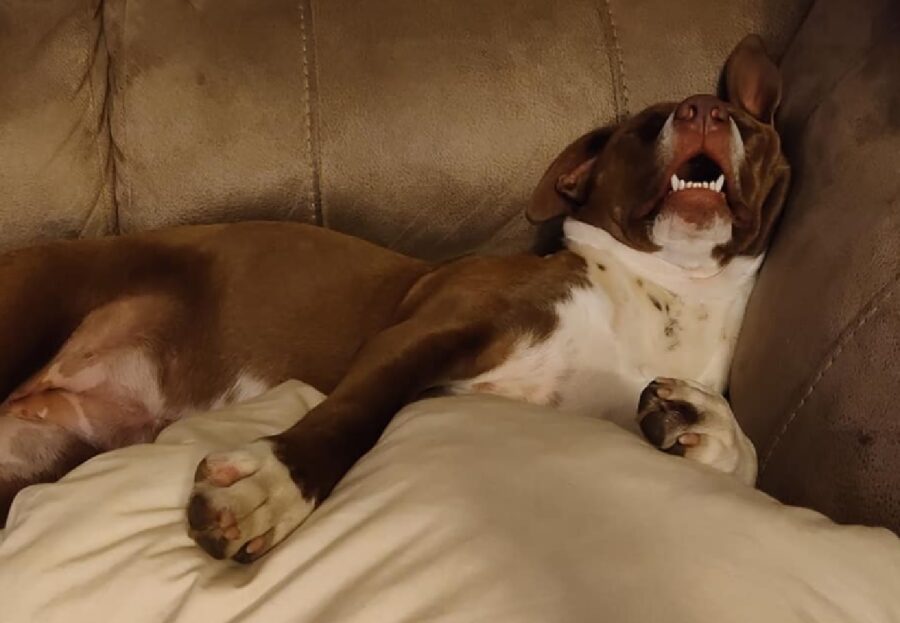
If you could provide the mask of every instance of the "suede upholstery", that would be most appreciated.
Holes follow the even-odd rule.
[[[101,21],[98,16],[99,0],[0,0],[0,248],[40,239],[103,234],[115,231],[115,206],[113,200],[113,171],[110,158],[110,136],[106,112],[107,74],[108,63]]]
[[[628,115],[651,103],[712,91],[727,51],[747,32],[760,32],[775,56],[785,55],[786,96],[780,117],[797,184],[748,313],[731,381],[735,411],[761,452],[761,487],[789,501],[810,505],[839,519],[900,526],[900,421],[890,413],[900,313],[894,289],[900,265],[898,208],[898,41],[896,1],[807,0],[651,1],[601,0],[383,0],[376,2],[301,0],[0,0],[0,250],[45,238],[136,231],[176,224],[261,218],[315,222],[432,260],[467,252],[504,252],[528,249],[534,233],[521,215],[534,184],[560,148],[588,129]]]
[[[732,373],[731,398],[740,421],[757,446],[760,458],[760,487],[788,502],[812,506],[840,521],[882,524],[900,532],[900,419],[894,402],[900,357],[900,51],[900,5],[894,0],[871,0],[849,3],[838,0],[819,0],[782,62],[787,87],[781,117],[787,154],[793,166],[794,184],[789,204],[751,300]]]

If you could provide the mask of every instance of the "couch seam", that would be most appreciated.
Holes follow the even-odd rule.
[[[612,0],[603,0],[604,9],[598,9],[601,21],[605,26],[606,34],[610,47],[607,55],[613,83],[613,97],[617,122],[622,120],[628,115],[628,93],[625,76],[624,59],[617,27],[612,8]]]
[[[900,274],[899,273],[869,300],[858,314],[855,322],[848,326],[838,338],[832,350],[809,384],[796,405],[789,413],[775,437],[760,464],[759,474],[762,475],[774,453],[784,436],[812,395],[819,384],[833,366],[844,351],[854,340],[857,334],[879,310],[882,305],[892,297],[895,288],[900,282]]]
[[[313,34],[312,11],[312,0],[302,0],[299,5],[300,11],[300,28],[302,55],[302,68],[304,87],[304,101],[310,185],[307,195],[308,209],[317,225],[323,225],[323,217],[321,208],[319,175],[320,171],[319,161],[316,151],[319,142],[314,140],[315,126],[314,121],[313,90],[313,81],[310,57],[315,51],[311,49],[310,41],[314,41]],[[288,219],[293,216],[296,206],[288,211]]]
[[[113,161],[115,176],[115,186],[114,190],[118,191],[119,181],[122,182],[128,213],[134,216],[133,189],[133,182],[129,178],[128,166],[118,167],[118,161],[125,163],[128,134],[127,100],[129,89],[124,87],[117,93],[115,98],[109,97],[109,128],[112,148],[114,156]],[[122,58],[119,75],[123,76],[123,83],[128,69],[127,62],[128,56],[125,50],[127,44],[128,0],[121,0],[122,10],[120,41],[119,51]],[[113,132],[113,104],[114,98],[120,108],[121,132],[118,138]],[[116,233],[122,234],[121,221],[121,212],[122,206],[118,199],[118,192],[114,196]],[[113,91],[114,62],[113,55],[109,52],[108,82],[110,90]],[[109,38],[107,33],[107,46],[109,50]]]
[[[99,16],[99,27],[85,76],[85,80],[88,85],[88,95],[91,110],[93,114],[99,113],[99,123],[102,130],[105,121],[107,138],[109,142],[109,147],[105,156],[102,152],[99,140],[94,140],[97,159],[96,168],[100,187],[94,198],[94,202],[83,221],[78,233],[79,238],[83,237],[99,208],[107,181],[104,174],[111,173],[110,183],[113,200],[113,218],[116,222],[114,192],[115,194],[115,170],[109,171],[110,153],[112,142],[107,106],[109,95],[109,71],[110,61],[108,48],[105,44],[105,31],[104,14],[105,0],[99,0],[90,17],[93,21]],[[106,83],[102,110],[98,110],[97,99],[92,78],[93,69],[97,56],[101,40],[104,40],[104,50],[106,54]],[[97,136],[99,139],[100,131]]]

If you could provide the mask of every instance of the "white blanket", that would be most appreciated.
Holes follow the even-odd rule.
[[[0,620],[6,623],[308,622],[656,622],[900,622],[900,541],[886,530],[836,526],[816,513],[788,507],[707,468],[659,452],[611,424],[487,397],[442,398],[411,405],[400,414],[375,449],[354,468],[328,501],[281,546],[253,566],[211,560],[186,537],[184,508],[196,463],[208,452],[281,430],[321,399],[314,390],[292,381],[249,403],[190,418],[167,429],[155,444],[132,447],[95,458],[56,484],[31,488],[19,495],[0,545]]]

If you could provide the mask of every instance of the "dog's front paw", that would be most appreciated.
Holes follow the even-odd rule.
[[[204,550],[217,559],[231,558],[242,563],[252,562],[283,540],[308,517],[314,508],[314,502],[306,499],[292,479],[290,471],[275,454],[272,441],[260,440],[235,450],[211,454],[200,463],[195,474],[195,482],[188,506],[189,534]]]
[[[754,446],[740,428],[727,401],[720,395],[690,381],[658,377],[641,392],[638,409],[638,417],[640,428],[649,442],[666,452],[677,454],[735,476],[745,483],[752,486],[755,482],[757,473],[757,458]]]

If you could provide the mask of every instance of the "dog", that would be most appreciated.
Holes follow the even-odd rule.
[[[724,70],[725,99],[706,94],[653,106],[619,124],[593,130],[564,149],[539,181],[526,214],[533,223],[564,222],[565,249],[546,256],[469,257],[434,265],[334,232],[300,224],[252,223],[187,227],[105,239],[56,242],[0,255],[0,436],[0,514],[4,519],[15,493],[29,484],[52,481],[95,453],[153,439],[161,429],[190,410],[210,408],[249,398],[284,380],[299,377],[330,395],[288,431],[234,450],[210,455],[200,463],[186,511],[191,537],[212,556],[250,563],[271,549],[302,522],[378,439],[397,410],[427,390],[492,393],[614,420],[662,448],[754,484],[756,455],[722,395],[745,305],[787,193],[791,174],[772,121],[781,96],[781,77],[757,36],[748,36],[730,54]]]

